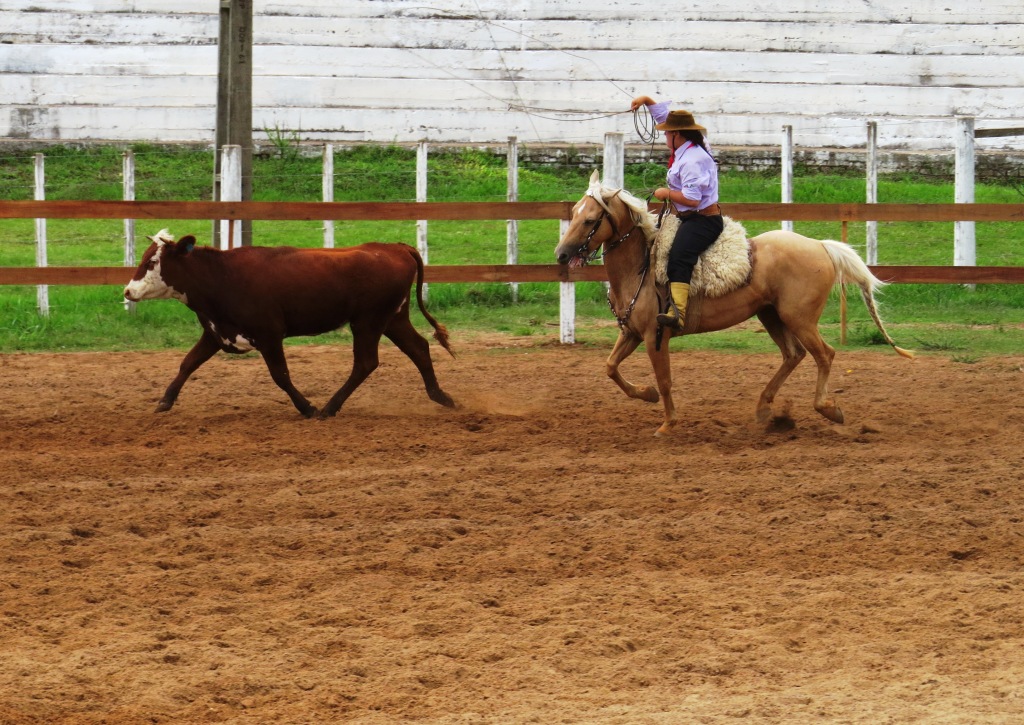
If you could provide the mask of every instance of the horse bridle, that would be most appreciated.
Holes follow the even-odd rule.
[[[597,259],[605,256],[616,248],[638,228],[636,221],[628,231],[612,241],[603,244],[603,251],[599,248],[589,251],[591,242],[606,217],[612,227],[612,234],[618,234],[617,225],[607,209],[602,209],[602,213],[594,223],[593,227],[576,251],[574,255],[580,257],[585,265]]]
[[[591,252],[589,250],[590,244],[606,216],[611,225],[613,235],[619,233],[614,219],[607,208],[602,207],[602,213],[598,218],[582,244],[576,251],[576,256],[580,257],[585,265],[599,257],[603,258],[616,248],[638,229],[638,225],[635,220],[632,227],[612,241],[602,244],[603,252],[600,247]],[[612,313],[621,329],[626,327],[642,290],[650,267],[650,255],[645,255],[637,289],[623,315],[619,316],[611,300],[610,289],[607,300]]]

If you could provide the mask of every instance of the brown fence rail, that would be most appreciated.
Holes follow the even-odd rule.
[[[574,202],[430,202],[418,203],[362,202],[331,203],[316,202],[67,201],[0,201],[0,218],[165,219],[283,220],[302,221],[348,220],[507,220],[569,219]],[[860,222],[869,221],[935,222],[968,221],[1024,221],[1024,204],[811,204],[741,203],[724,205],[726,213],[739,220]],[[606,281],[606,272],[600,265],[573,270],[553,265],[429,265],[426,271],[427,282],[523,282]],[[1024,267],[906,266],[875,266],[871,268],[880,279],[896,283],[937,284],[1024,284]],[[0,285],[124,285],[134,270],[123,267],[0,267]]]

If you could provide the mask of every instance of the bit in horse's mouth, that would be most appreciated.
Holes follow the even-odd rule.
[[[568,264],[569,268],[576,268],[586,266],[588,259],[583,255],[574,255],[570,260]]]

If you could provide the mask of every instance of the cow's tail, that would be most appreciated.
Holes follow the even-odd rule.
[[[416,296],[419,309],[424,317],[434,329],[433,335],[436,341],[454,357],[456,356],[450,344],[448,332],[445,326],[437,321],[428,311],[425,306],[422,293],[424,276],[424,265],[422,257],[416,249],[410,247],[410,250],[416,262],[417,267],[416,286]]]
[[[901,356],[912,359],[915,354],[897,346],[886,330],[879,315],[873,292],[886,284],[875,276],[853,248],[846,244],[830,240],[821,240],[835,266],[837,272],[836,285],[851,281],[860,288],[862,298],[872,319],[888,344]]]

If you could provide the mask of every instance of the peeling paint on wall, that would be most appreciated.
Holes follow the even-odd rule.
[[[797,146],[855,148],[865,143],[867,121],[877,121],[881,147],[920,150],[950,148],[956,114],[975,116],[979,128],[1024,126],[1024,29],[1018,0],[988,0],[975,6],[950,5],[947,0],[906,0],[853,4],[846,0],[802,0],[781,5],[767,0],[720,0],[713,8],[679,7],[667,32],[663,0],[597,4],[583,0],[450,0],[442,9],[413,0],[298,0],[293,3],[257,0],[254,5],[254,129],[275,128],[309,141],[374,142],[501,143],[513,135],[525,143],[595,143],[614,131],[635,139],[628,101],[639,93],[672,100],[696,113],[716,146],[777,146],[783,125],[792,125]],[[108,141],[211,142],[216,102],[218,16],[209,0],[179,0],[172,11],[148,10],[151,5],[120,0],[7,0],[0,10],[0,94],[13,110],[0,120],[0,137]],[[984,140],[983,149],[1020,148],[1022,141],[1005,137]]]

